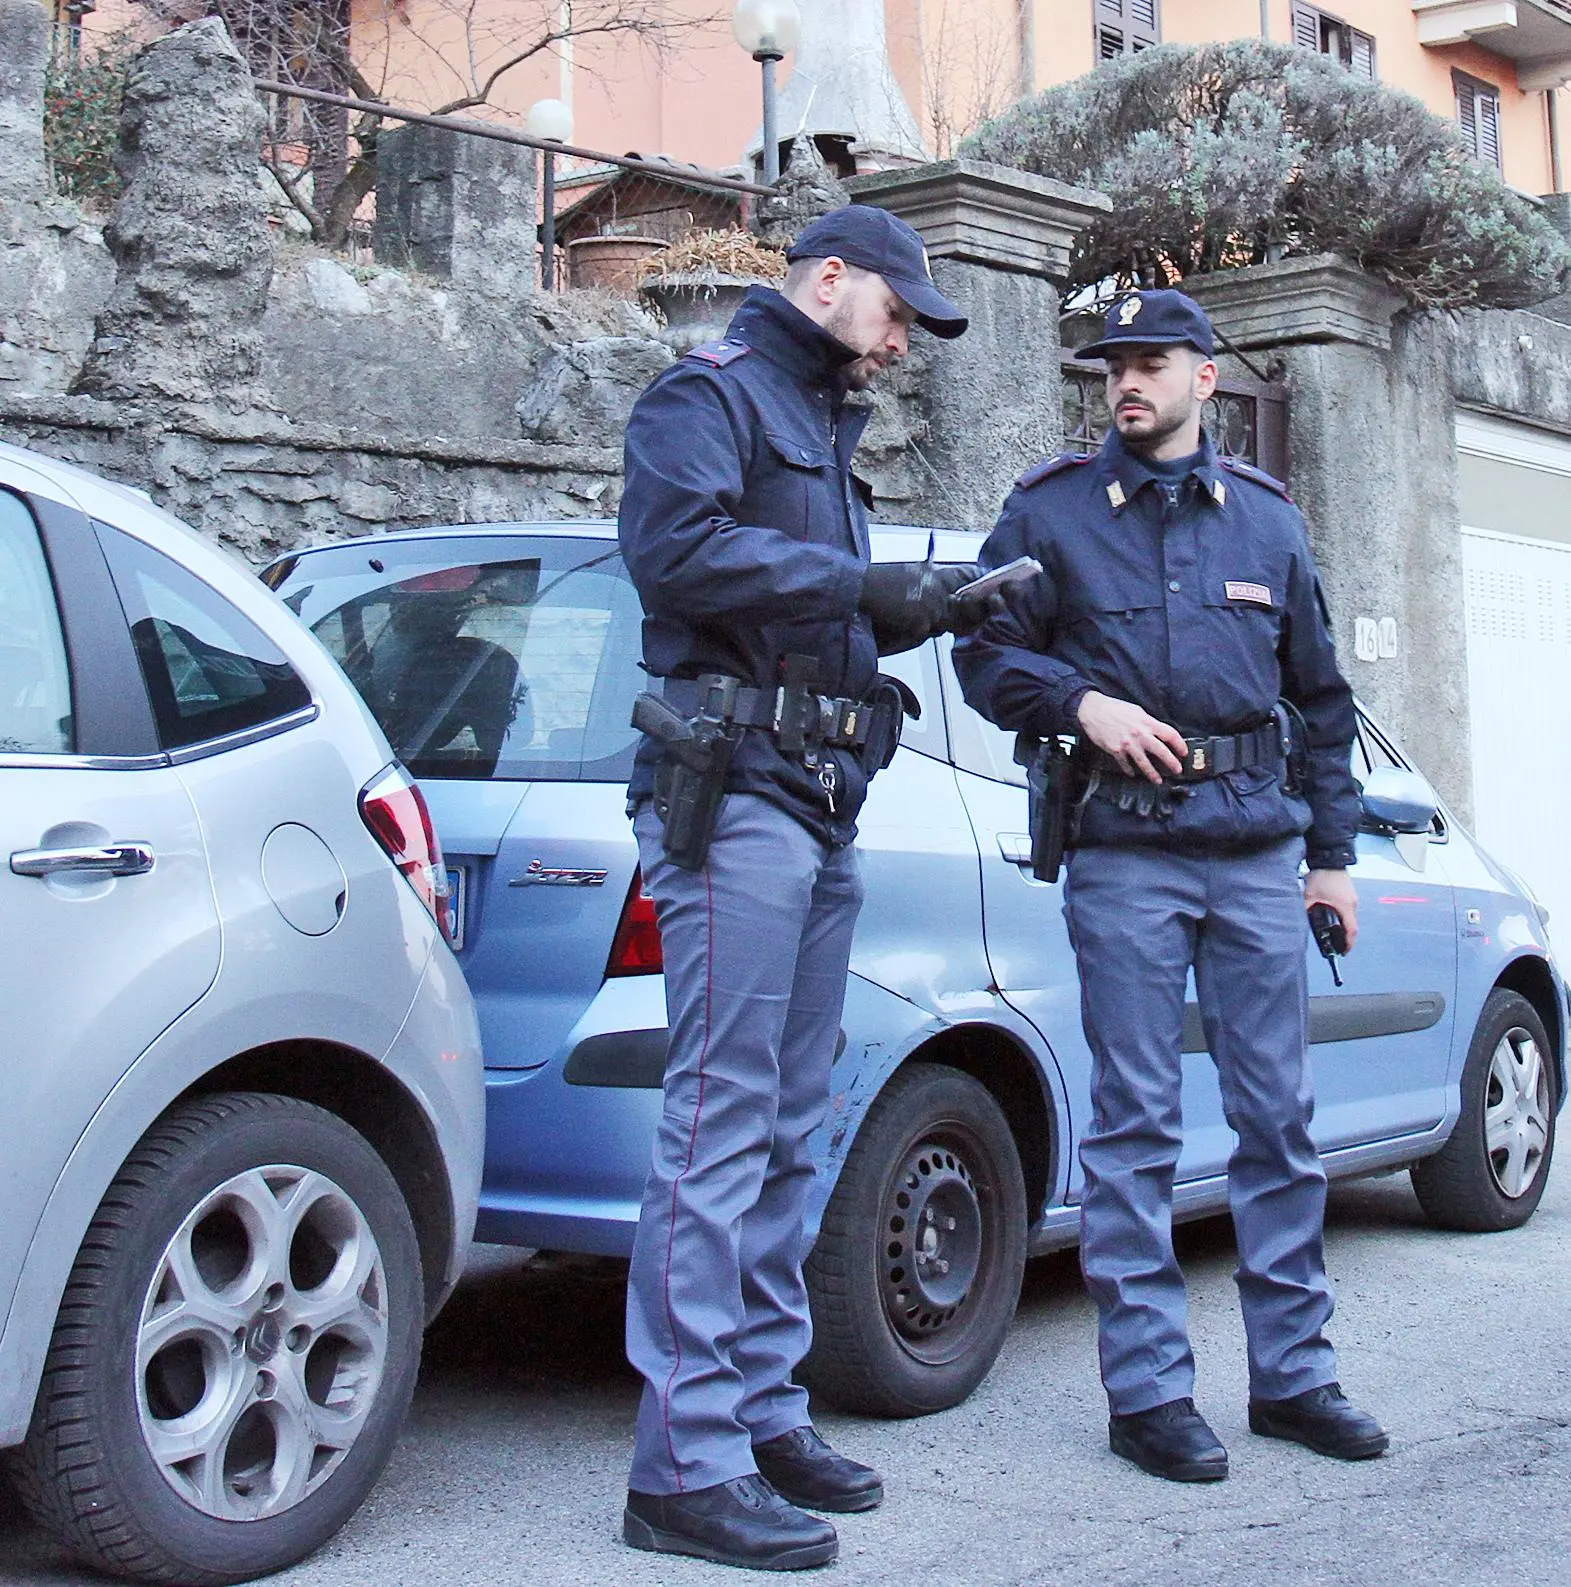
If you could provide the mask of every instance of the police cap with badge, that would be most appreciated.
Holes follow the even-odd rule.
[[[880,275],[895,293],[916,313],[917,324],[940,338],[952,339],[964,334],[969,322],[956,305],[936,289],[921,236],[907,223],[887,210],[864,204],[853,204],[831,211],[808,224],[785,253],[788,262],[834,257]]]
[[[1173,288],[1130,293],[1114,303],[1108,313],[1101,339],[1076,351],[1077,359],[1103,358],[1111,351],[1128,346],[1189,345],[1207,357],[1215,356],[1215,338],[1211,322],[1198,302]]]

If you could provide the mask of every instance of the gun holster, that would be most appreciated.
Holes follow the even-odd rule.
[[[1038,880],[1051,883],[1058,881],[1066,848],[1072,839],[1071,819],[1075,801],[1075,757],[1055,736],[1042,742],[1023,734],[1017,738],[1015,760],[1027,769],[1029,793],[1028,811],[1032,875]]]
[[[684,718],[660,697],[642,692],[635,700],[631,724],[660,743],[663,751],[655,772],[654,809],[663,826],[662,847],[673,864],[692,871],[704,867],[723,799],[728,768],[742,731],[732,721],[738,680],[716,673],[700,678],[700,710],[694,718]]]

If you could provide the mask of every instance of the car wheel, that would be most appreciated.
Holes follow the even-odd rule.
[[[358,1133],[321,1107],[269,1093],[226,1093],[180,1105],[145,1134],[108,1191],[87,1233],[63,1297],[29,1433],[12,1466],[17,1485],[34,1516],[95,1566],[121,1574],[200,1587],[243,1580],[293,1564],[329,1538],[357,1508],[380,1472],[399,1432],[417,1373],[423,1317],[421,1262],[408,1209],[386,1165]]]
[[[1007,1121],[997,1102],[976,1079],[946,1066],[917,1063],[897,1071],[870,1105],[826,1209],[820,1235],[805,1270],[814,1319],[814,1344],[804,1372],[813,1387],[847,1410],[898,1417],[928,1414],[962,1402],[986,1375],[998,1354],[1017,1305],[1025,1260],[1025,1195],[1019,1156]]]
[[[1557,1082],[1550,1043],[1538,1013],[1522,995],[1498,988],[1488,997],[1471,1044],[1461,1080],[1461,1111],[1449,1140],[1440,1152],[1413,1165],[1410,1179],[1429,1221],[1444,1229],[1486,1232],[1519,1227],[1533,1215],[1545,1190],[1554,1146]]]

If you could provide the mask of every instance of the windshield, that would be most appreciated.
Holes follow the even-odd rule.
[[[333,653],[383,728],[396,754],[417,778],[625,781],[638,735],[628,720],[638,690],[641,610],[613,541],[520,535],[352,544],[303,555],[274,581],[281,596]]]

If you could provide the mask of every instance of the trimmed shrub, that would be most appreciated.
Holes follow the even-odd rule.
[[[1099,67],[1082,78],[1050,89],[979,128],[961,152],[1101,191],[1113,200],[1113,210],[1084,233],[1072,262],[1073,282],[1171,285],[1191,274],[1334,250],[1389,282],[1417,307],[1523,306],[1562,291],[1571,265],[1571,249],[1531,203],[1468,153],[1454,127],[1408,94],[1357,77],[1326,57],[1296,47],[1246,40],[1202,46],[1162,45]]]

